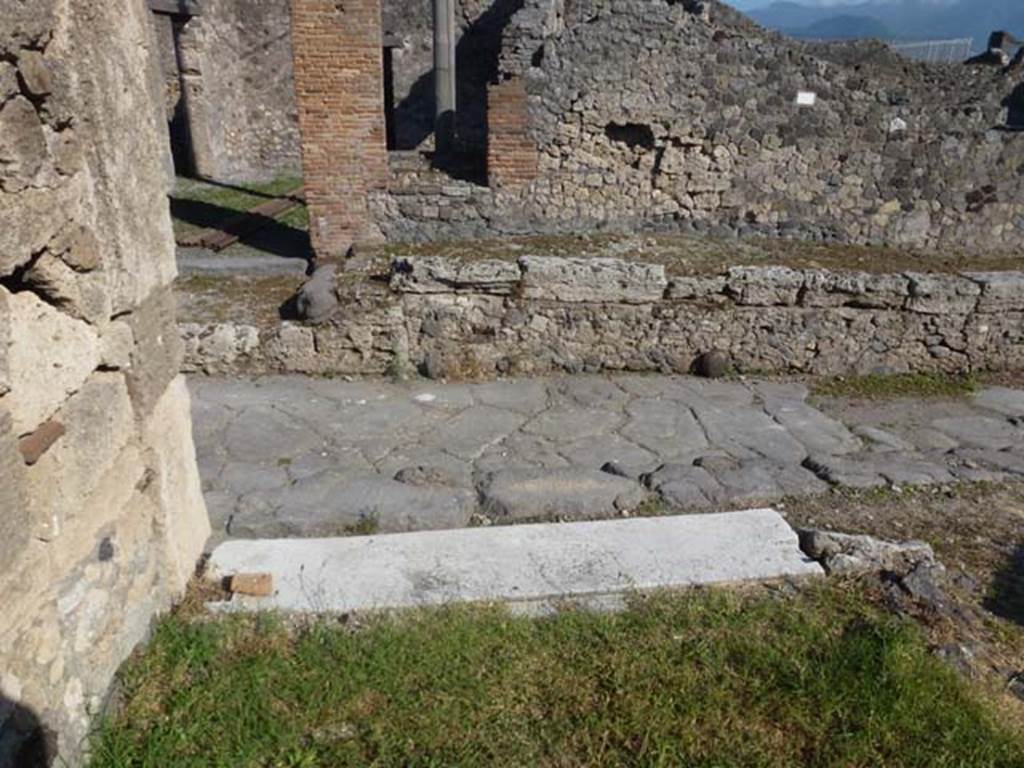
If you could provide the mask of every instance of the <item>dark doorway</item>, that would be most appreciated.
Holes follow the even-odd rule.
[[[386,45],[383,49],[383,78],[386,142],[388,151],[397,149],[396,114],[394,56],[394,46]]]
[[[181,35],[190,17],[175,15],[170,17],[174,60],[177,76],[177,99],[169,120],[169,131],[172,156],[176,175],[191,175],[194,170],[191,136],[188,115],[186,85],[181,49]]]

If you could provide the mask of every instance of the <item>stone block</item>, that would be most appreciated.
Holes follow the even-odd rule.
[[[30,432],[53,415],[71,394],[78,390],[100,363],[100,346],[97,332],[89,325],[66,315],[28,291],[11,294],[0,288],[0,311],[6,303],[9,326],[6,354],[6,378],[0,369],[0,381],[7,380],[10,391],[5,397],[7,406],[14,419],[14,429],[20,435]],[[0,351],[0,366],[3,365],[4,352]],[[4,334],[0,330],[0,342]]]
[[[670,280],[665,298],[672,300],[693,300],[719,302],[725,299],[724,293],[726,284],[726,278],[723,274],[715,276],[688,276],[674,277]]]
[[[920,565],[932,565],[936,563],[932,548],[927,543],[914,541],[902,543],[887,542],[864,535],[854,535],[812,529],[798,531],[801,547],[808,556],[822,563],[829,574],[853,574],[884,571],[902,575],[910,574]]]
[[[134,346],[134,339],[130,325],[126,322],[118,320],[110,323],[103,327],[100,339],[101,353],[101,365],[108,369],[127,369],[131,363],[131,357]]]
[[[519,259],[519,265],[522,271],[522,297],[528,299],[580,303],[615,303],[638,304],[658,302],[664,298],[668,284],[663,265],[638,263],[609,258],[571,258],[526,256]]]
[[[800,298],[800,305],[810,307],[831,307],[848,306],[857,308],[898,309],[903,307],[909,292],[909,279],[899,274],[878,274],[859,272],[835,272],[827,270],[804,270],[804,289]]]
[[[34,106],[25,98],[18,96],[0,105],[0,190],[12,193],[20,192],[30,185],[46,159],[47,149],[42,123]]]
[[[291,536],[310,537],[341,536],[359,531],[388,532],[433,529],[453,529],[467,526],[476,508],[476,495],[468,489],[437,486],[414,486],[375,475],[356,476],[339,469],[328,469],[273,491],[257,493],[241,499],[229,527],[231,535],[257,537]]]
[[[3,400],[0,398],[0,479],[0,511],[0,571],[7,572],[27,542],[31,529],[30,514],[25,491],[25,469],[23,460],[18,448],[18,440],[13,428],[13,421],[10,414],[4,410]]]
[[[55,189],[27,188],[18,194],[17,205],[9,205],[6,201],[0,202],[0,276],[9,274],[44,249],[56,234],[64,229],[72,222],[84,218],[84,202],[89,200],[90,195],[87,174],[79,173]]]
[[[484,477],[479,485],[483,511],[487,516],[502,520],[549,519],[582,519],[614,515],[632,510],[641,504],[646,496],[641,486],[632,480],[596,470],[571,469],[559,470],[527,470],[499,470]]]
[[[135,343],[131,357],[131,365],[127,372],[127,379],[133,405],[138,415],[148,415],[171,381],[178,375],[183,357],[183,346],[175,320],[175,301],[171,290],[165,287],[156,290],[126,318],[131,328]]]
[[[26,90],[32,97],[41,98],[50,94],[53,86],[52,76],[42,53],[34,50],[23,50],[19,56],[18,63],[19,74]]]
[[[168,589],[172,595],[180,593],[194,573],[196,565],[211,531],[198,473],[192,430],[189,393],[183,376],[176,376],[154,406],[142,429],[142,442],[150,451],[154,480],[149,489],[158,501],[160,530],[164,533],[163,544],[167,560]]]
[[[804,462],[804,466],[823,480],[832,484],[852,488],[873,488],[887,485],[908,486],[920,486],[951,483],[956,479],[942,459],[918,454],[896,454],[889,452],[873,452],[864,454],[840,456],[813,455]]]
[[[25,283],[46,300],[72,316],[93,324],[98,324],[108,319],[112,312],[112,305],[102,273],[96,272],[84,274],[77,272],[64,261],[48,253],[44,253],[34,261],[23,277]]]
[[[122,450],[134,435],[133,415],[124,376],[119,373],[98,372],[90,376],[56,414],[56,419],[66,428],[66,433],[27,470],[28,489],[39,538],[49,539],[59,535],[69,520],[73,519],[102,476],[113,464]]]
[[[179,332],[183,343],[185,370],[192,371],[199,370],[211,373],[227,370],[238,360],[247,357],[258,349],[260,344],[259,331],[255,326],[231,323],[220,323],[212,325],[184,323],[179,325]],[[302,370],[302,354],[316,354],[312,329],[284,322],[275,332],[268,344],[268,352],[273,352],[273,359],[281,360],[286,370]]]
[[[910,291],[907,309],[922,314],[949,315],[964,315],[974,312],[979,302],[979,296],[982,290],[979,284],[964,277],[954,275],[940,274],[907,273]]]
[[[519,282],[521,275],[519,266],[512,262],[497,260],[465,261],[440,257],[398,258],[392,264],[390,284],[392,290],[401,293],[417,293],[421,294],[459,292],[510,295]]]
[[[211,556],[210,577],[219,579],[240,572],[271,572],[276,589],[273,598],[239,599],[216,606],[227,610],[263,610],[343,612],[432,605],[500,601],[549,608],[566,601],[621,593],[784,578],[819,577],[823,569],[800,551],[798,537],[778,513],[770,510],[593,522],[479,528],[451,531],[309,540],[234,541],[220,545]]]
[[[981,295],[978,301],[976,311],[982,313],[997,313],[1017,311],[1024,311],[1024,272],[992,272],[982,273],[965,273],[965,276],[979,285],[981,289]]]
[[[738,304],[748,306],[795,306],[804,283],[804,276],[801,272],[785,267],[771,266],[769,267],[733,267],[728,270],[726,290],[733,296]]]

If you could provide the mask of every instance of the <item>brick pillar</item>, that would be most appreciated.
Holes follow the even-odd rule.
[[[369,239],[376,229],[368,211],[367,194],[373,190],[386,188],[388,177],[383,79],[383,48],[380,0],[291,0],[292,23],[291,28],[305,187],[313,247],[320,259],[342,258],[351,244]]]
[[[509,187],[524,184],[536,178],[538,174],[539,151],[528,133],[529,121],[527,107],[527,96],[523,79],[516,77],[488,87],[488,135],[487,148],[488,182],[491,188]]]

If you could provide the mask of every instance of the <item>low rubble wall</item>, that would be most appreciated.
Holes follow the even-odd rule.
[[[843,374],[1007,370],[1024,368],[1024,272],[941,274],[905,273],[881,274],[737,265],[717,275],[669,276],[662,266],[604,258],[525,257],[515,261],[458,261],[435,256],[395,260],[388,281],[338,279],[338,311],[321,324],[284,323],[271,331],[237,324],[183,325],[187,372],[298,372],[328,375],[402,375],[416,371],[435,378],[475,378],[567,372],[627,371],[688,372],[700,354],[720,350],[737,372]]]

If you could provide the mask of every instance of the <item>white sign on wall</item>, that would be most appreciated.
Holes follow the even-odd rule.
[[[800,91],[797,93],[796,102],[797,106],[813,106],[816,104],[817,96],[815,92],[805,91]]]

